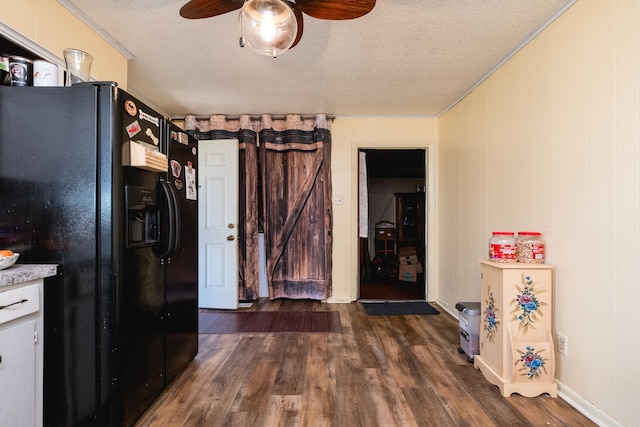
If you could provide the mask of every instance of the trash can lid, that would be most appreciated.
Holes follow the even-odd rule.
[[[479,303],[477,308],[470,308],[468,307],[463,310],[463,313],[469,315],[480,315],[481,311]]]
[[[460,302],[456,303],[455,308],[459,311],[463,312],[466,314],[475,315],[480,314],[481,310],[481,306],[480,302]]]

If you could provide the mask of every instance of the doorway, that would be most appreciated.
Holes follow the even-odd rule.
[[[198,299],[200,308],[225,309],[236,309],[238,305],[238,209],[238,160],[239,152],[237,139],[226,139],[222,140],[198,140],[198,180],[199,184],[198,223]]]
[[[426,300],[426,223],[425,218],[426,196],[426,175],[425,149],[359,149],[366,159],[366,207],[368,215],[368,236],[359,238],[360,248],[359,296],[361,300]]]

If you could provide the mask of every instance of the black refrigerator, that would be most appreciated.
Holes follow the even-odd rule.
[[[168,384],[197,354],[197,142],[139,100],[117,87],[116,83],[85,83],[67,87],[0,87],[0,246],[20,253],[19,263],[58,263],[58,275],[44,282],[44,423],[48,426],[109,426],[132,425]]]

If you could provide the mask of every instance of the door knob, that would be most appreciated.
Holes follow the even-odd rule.
[[[228,224],[228,228],[231,229],[235,228],[234,227],[234,225],[235,224],[232,223]]]
[[[233,235],[229,235],[228,237],[227,235],[227,240],[229,241],[233,241],[235,239]]]

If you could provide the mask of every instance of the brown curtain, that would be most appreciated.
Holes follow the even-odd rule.
[[[313,119],[305,119],[298,115],[290,115],[281,121],[264,114],[260,133],[260,165],[263,187],[264,226],[267,275],[270,299],[280,298],[303,299],[325,299],[331,296],[332,246],[332,220],[330,158],[331,139],[326,116],[320,114]]]
[[[238,231],[238,264],[239,274],[238,293],[240,301],[250,301],[257,300],[259,296],[258,267],[258,199],[257,185],[258,177],[258,166],[257,131],[260,126],[260,122],[251,120],[250,115],[242,115],[236,118],[231,118],[220,115],[213,115],[208,119],[198,119],[194,116],[186,116],[185,121],[185,130],[193,135],[198,139],[206,140],[229,139],[238,139],[239,143],[239,208]]]

